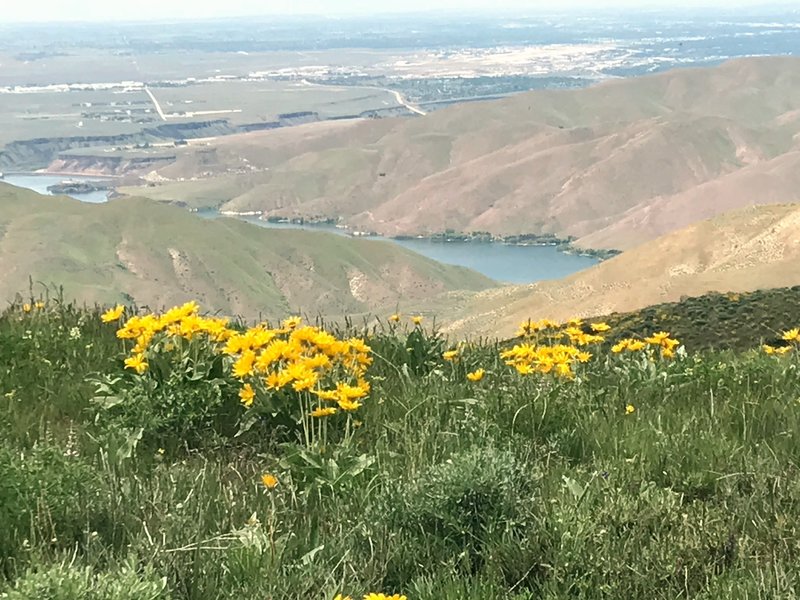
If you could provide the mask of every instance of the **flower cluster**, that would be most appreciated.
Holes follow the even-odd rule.
[[[502,352],[500,356],[506,364],[516,369],[519,374],[526,375],[535,373],[546,374],[554,374],[558,376],[571,379],[575,376],[575,368],[578,364],[588,362],[593,356],[584,348],[606,341],[602,334],[612,330],[609,325],[601,322],[585,324],[582,319],[574,318],[562,325],[546,319],[538,321],[529,320],[521,324],[517,335],[526,339],[525,343],[515,345],[512,349]]]
[[[371,350],[361,338],[341,339],[317,327],[303,326],[300,317],[290,317],[276,329],[263,324],[241,331],[230,329],[228,319],[199,316],[199,306],[193,301],[176,307],[160,315],[155,314],[135,315],[128,319],[117,332],[117,337],[134,342],[124,366],[141,375],[147,372],[151,355],[174,351],[182,340],[203,342],[216,354],[226,355],[231,375],[241,383],[239,396],[243,405],[250,409],[261,391],[265,395],[282,390],[308,393],[317,400],[318,406],[309,413],[312,417],[332,416],[340,410],[349,412],[357,410],[371,389],[365,378],[367,368],[372,363]],[[105,323],[118,322],[123,316],[126,308],[118,306],[100,316]]]
[[[153,314],[137,315],[130,317],[117,332],[117,337],[124,340],[132,340],[134,344],[130,351],[130,356],[125,359],[125,367],[133,370],[142,375],[149,369],[148,353],[174,349],[174,340],[179,339],[190,341],[197,338],[204,338],[216,345],[228,339],[233,333],[228,327],[228,320],[223,318],[203,317],[199,315],[199,306],[194,302],[189,302],[181,306],[175,307],[160,315]],[[101,319],[107,323],[119,321],[125,313],[124,306],[118,306],[102,314]]]
[[[800,349],[800,328],[793,328],[782,333],[781,340],[787,344],[779,347],[766,344],[761,347],[765,353],[769,355],[776,355],[780,356],[787,355],[795,349]]]
[[[268,392],[283,390],[308,393],[317,398],[319,405],[309,413],[314,417],[332,416],[340,410],[350,412],[360,409],[362,399],[368,395],[371,387],[364,377],[367,369],[372,362],[371,350],[360,337],[341,341],[328,332],[314,326],[302,326],[299,318],[294,317],[284,321],[281,328],[272,329],[262,325],[234,334],[228,338],[223,351],[233,358],[232,374],[243,382],[240,398],[247,408],[252,405],[259,389]]]
[[[674,358],[676,349],[681,343],[676,339],[672,338],[670,334],[662,331],[640,340],[633,338],[627,338],[620,341],[611,348],[613,353],[618,354],[625,352],[640,352],[650,348],[655,348],[659,350],[662,358]]]
[[[508,366],[515,368],[520,375],[529,375],[534,373],[547,374],[551,373],[566,378],[574,378],[574,368],[577,363],[584,363],[589,361],[592,355],[573,346],[559,344],[551,346],[530,344],[515,345],[512,349],[502,352],[500,356]]]

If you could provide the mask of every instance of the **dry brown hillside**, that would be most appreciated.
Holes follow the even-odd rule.
[[[677,228],[743,206],[800,200],[800,58],[771,57],[736,60],[713,68],[678,69],[652,76],[611,81],[583,90],[547,90],[523,94],[497,101],[460,105],[420,117],[323,124],[221,138],[182,150],[176,163],[158,172],[169,181],[137,191],[152,197],[238,211],[264,210],[269,215],[342,217],[355,226],[390,234],[435,232],[447,229],[513,234],[547,232],[576,237],[584,247],[627,248]],[[195,181],[174,181],[200,172],[205,175]]]
[[[446,330],[460,334],[511,335],[522,320],[544,318],[564,320],[573,316],[592,316],[636,309],[663,302],[677,301],[683,296],[696,296],[710,291],[739,292],[800,284],[800,205],[773,205],[747,208],[695,224],[646,243],[592,268],[561,280],[496,289],[471,295],[452,296],[446,314],[452,315]]]

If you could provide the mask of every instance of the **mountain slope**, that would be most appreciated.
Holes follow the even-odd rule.
[[[63,285],[66,297],[108,303],[129,298],[156,308],[194,298],[207,307],[229,314],[279,316],[293,310],[329,316],[365,313],[372,308],[407,300],[415,301],[455,289],[482,290],[494,282],[467,269],[442,265],[387,242],[376,242],[314,232],[269,230],[232,219],[205,220],[182,209],[132,197],[104,205],[89,205],[64,197],[48,197],[0,183],[0,295],[7,297],[28,290],[28,277],[47,285]]]
[[[207,175],[195,181],[173,181],[135,191],[155,198],[216,206],[235,211],[263,211],[270,215],[342,217],[354,226],[391,234],[428,233],[450,229],[500,234],[547,233],[576,237],[580,246],[625,249],[681,226],[740,206],[800,200],[794,174],[800,150],[800,57],[770,57],[737,60],[712,68],[678,69],[647,77],[615,80],[582,90],[543,90],[496,101],[454,106],[420,118],[367,121],[227,137],[179,151],[176,163],[158,172],[169,179],[194,176],[202,154]],[[654,205],[662,225],[650,226],[646,217]],[[718,182],[725,190],[707,197],[703,187]]]
[[[440,304],[438,308],[450,316],[447,327],[449,332],[508,336],[512,334],[519,323],[529,318],[547,318],[565,320],[573,316],[592,316],[632,310],[659,303],[676,301],[685,296],[698,296],[710,291],[743,292],[766,288],[800,285],[800,205],[774,205],[743,209],[693,225],[646,243],[587,270],[561,280],[491,290],[472,295],[452,294],[446,309]]]

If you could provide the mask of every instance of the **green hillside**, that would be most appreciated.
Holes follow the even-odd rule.
[[[715,293],[683,299],[679,302],[659,304],[628,313],[613,314],[602,317],[616,332],[611,341],[633,336],[646,335],[653,331],[670,331],[683,342],[688,349],[694,351],[714,349],[718,350],[731,349],[739,351],[756,348],[763,344],[784,345],[780,338],[780,333],[787,323],[800,323],[800,285],[789,288],[780,288],[741,293]]]
[[[15,304],[0,315],[0,596],[9,600],[236,600],[249,599],[486,600],[795,598],[800,592],[798,529],[800,525],[800,405],[799,401],[800,334],[794,331],[787,355],[724,351],[694,352],[655,337],[640,350],[612,354],[598,345],[562,349],[546,344],[504,356],[496,344],[449,344],[426,328],[397,322],[367,330],[317,330],[291,321],[275,328],[228,329],[224,322],[200,316],[192,305],[161,314],[109,314],[103,324],[100,313],[50,301],[33,305]],[[693,338],[723,338],[730,333],[709,319]],[[703,301],[710,314],[728,311],[718,296]],[[742,301],[769,310],[767,299]],[[655,333],[642,323],[636,326],[644,335]],[[780,332],[800,323],[784,321]]]
[[[212,309],[256,319],[258,315],[272,316],[292,311],[330,316],[362,314],[374,309],[458,289],[479,290],[492,286],[491,280],[466,269],[443,265],[389,243],[352,239],[325,233],[269,230],[232,219],[206,220],[179,208],[133,197],[100,205],[89,205],[65,197],[53,198],[0,183],[0,296],[7,298],[29,291],[29,278],[33,278],[37,295],[44,284],[52,291],[62,285],[66,296],[90,303],[135,302],[156,307],[197,299]]]

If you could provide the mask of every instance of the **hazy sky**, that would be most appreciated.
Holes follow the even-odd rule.
[[[609,5],[630,7],[653,6],[720,6],[765,4],[764,0],[611,0],[606,1],[590,0],[494,0],[403,0],[399,2],[388,0],[121,0],[0,0],[0,21],[123,20],[197,18],[272,14],[322,14],[326,15],[429,10],[522,9],[532,11],[539,9],[589,8]]]

